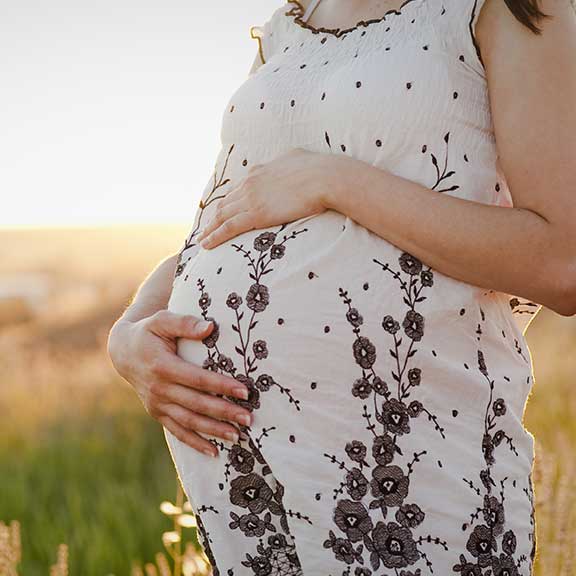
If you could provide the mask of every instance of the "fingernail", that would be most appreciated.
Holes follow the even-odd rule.
[[[239,436],[239,434],[235,432],[226,432],[225,435],[226,438],[231,441],[235,443],[238,442]]]
[[[245,387],[234,388],[234,395],[243,399],[248,399],[248,391]]]
[[[237,416],[237,420],[242,424],[246,426],[249,426],[251,422],[251,417],[248,415],[244,414]]]
[[[198,323],[198,329],[201,331],[203,331],[209,328],[209,327],[212,323],[211,321],[207,321],[203,320]]]
[[[207,455],[211,457],[215,457],[217,456],[217,452],[209,449],[204,449],[203,452]]]

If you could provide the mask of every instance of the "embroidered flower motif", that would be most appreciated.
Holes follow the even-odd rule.
[[[363,377],[356,380],[353,385],[352,392],[353,396],[358,397],[364,399],[370,396],[372,392],[372,387],[370,383],[366,378]]]
[[[363,443],[359,441],[354,440],[348,443],[347,442],[345,449],[346,453],[351,460],[362,463],[366,457],[367,449]]]
[[[221,370],[225,372],[231,372],[234,366],[231,358],[222,353],[219,353],[218,356],[217,360],[217,364],[220,369]]]
[[[356,308],[350,308],[346,314],[346,317],[348,321],[352,326],[357,327],[363,324],[363,318],[360,314]]]
[[[346,476],[346,490],[353,500],[360,500],[367,494],[369,482],[362,472],[359,468],[354,468],[348,472]]]
[[[393,438],[387,434],[375,436],[372,447],[372,454],[377,463],[381,465],[385,465],[392,462],[397,448]]]
[[[409,529],[393,522],[386,523],[379,521],[373,531],[373,536],[374,546],[385,567],[390,568],[404,568],[416,562],[420,557],[417,547],[412,534]]]
[[[407,411],[409,416],[413,418],[418,417],[421,413],[423,411],[423,407],[422,403],[416,400],[413,400],[409,405]]]
[[[405,332],[408,337],[415,341],[419,341],[422,339],[424,332],[424,317],[419,313],[413,310],[409,310],[406,315],[402,324]]]
[[[433,275],[431,271],[427,270],[421,272],[420,276],[421,280],[423,286],[429,287],[433,286]]]
[[[361,560],[361,553],[354,549],[353,545],[348,539],[342,538],[337,538],[331,529],[329,532],[329,539],[325,540],[323,544],[324,548],[331,548],[333,551],[337,560],[344,562],[349,565],[354,563],[359,557]]]
[[[372,380],[372,387],[375,393],[385,396],[389,396],[389,389],[387,383],[378,376],[374,376]]]
[[[421,380],[421,369],[416,367],[415,368],[411,368],[408,372],[408,380],[411,386],[417,386],[420,384]]]
[[[400,506],[408,494],[409,480],[400,467],[395,465],[389,465],[387,466],[379,465],[372,470],[371,492],[374,497],[381,500],[388,507]]]
[[[270,250],[270,257],[273,259],[279,259],[283,257],[285,253],[286,247],[282,244],[273,244]]]
[[[398,331],[400,327],[399,323],[395,320],[394,320],[392,316],[388,315],[385,315],[382,322],[382,327],[388,332],[392,334],[394,334]]]
[[[393,434],[406,434],[410,432],[409,417],[406,405],[394,398],[392,398],[382,404],[381,414],[377,417],[380,422],[385,425],[387,431]]]
[[[237,444],[232,446],[228,454],[228,458],[235,470],[243,474],[246,474],[253,471],[254,465],[254,458],[250,451],[249,451]]]
[[[266,251],[273,245],[276,238],[276,233],[271,232],[267,231],[259,235],[254,239],[253,246],[255,250],[262,252]]]
[[[217,361],[212,356],[208,356],[210,357],[205,358],[202,364],[203,369],[211,370],[217,372],[219,368]]]
[[[199,306],[204,310],[205,310],[209,307],[211,303],[211,299],[207,293],[203,292],[200,297],[198,301]]]
[[[273,377],[267,374],[260,374],[257,379],[255,383],[256,388],[262,391],[268,391],[271,386],[275,384],[275,381]]]
[[[415,504],[404,504],[397,511],[395,517],[398,522],[403,526],[413,528],[417,527],[423,522],[425,515],[419,506]]]
[[[492,406],[493,411],[496,416],[502,416],[506,414],[506,405],[504,399],[500,398],[496,399],[498,400],[495,400]]]
[[[372,521],[366,509],[361,503],[350,500],[340,500],[337,505],[334,515],[334,520],[337,525],[347,536],[350,542],[356,542],[363,539],[365,535],[369,533],[373,527]]]
[[[269,303],[269,292],[267,286],[259,283],[253,283],[250,287],[246,296],[246,305],[252,310],[256,312],[263,312]]]
[[[515,534],[510,530],[503,535],[502,542],[502,549],[506,554],[513,555],[516,551],[517,542]]]
[[[399,258],[399,263],[402,270],[408,274],[412,276],[417,275],[421,272],[422,268],[422,264],[420,260],[408,253],[404,252]]]
[[[226,305],[230,308],[235,310],[239,308],[243,301],[242,297],[235,292],[233,292],[228,295],[226,302]]]
[[[491,563],[493,551],[497,550],[496,540],[492,534],[491,529],[485,525],[477,525],[469,537],[466,546],[467,550],[477,559],[479,566],[484,567],[489,566]]]
[[[374,363],[376,359],[376,349],[369,339],[361,336],[356,339],[353,344],[353,350],[356,361],[362,368],[369,369]]]
[[[257,359],[265,359],[268,355],[267,343],[264,340],[260,339],[253,342],[253,350],[254,354]]]
[[[248,508],[254,514],[258,514],[267,508],[273,496],[273,492],[263,478],[253,472],[233,479],[231,482],[230,499],[232,503],[243,508]]]

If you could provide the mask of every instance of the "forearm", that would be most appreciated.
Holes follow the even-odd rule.
[[[571,310],[573,295],[568,294],[564,278],[568,277],[566,243],[551,223],[538,214],[529,210],[488,205],[436,192],[417,183],[363,163],[363,167],[353,163],[343,167],[342,186],[334,186],[325,193],[324,205],[344,214],[401,249],[410,253],[441,273],[474,285],[523,297],[562,313],[567,309]]]
[[[166,308],[170,296],[176,265],[177,253],[161,261],[146,278],[139,287],[132,299],[129,305],[125,310],[120,319],[122,320],[137,321],[152,315],[158,311]]]

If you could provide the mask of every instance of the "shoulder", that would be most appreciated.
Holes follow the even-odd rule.
[[[564,222],[570,220],[567,230],[573,228],[575,213],[572,190],[576,181],[573,158],[576,147],[576,112],[573,104],[576,98],[576,16],[570,0],[539,0],[539,7],[548,17],[536,23],[542,33],[536,34],[516,18],[504,0],[485,0],[476,31],[485,65],[490,104],[500,164],[505,174],[513,199],[513,205],[546,215],[548,221]]]
[[[283,4],[274,9],[262,23],[250,26],[250,36],[258,41],[259,55],[251,70],[252,74],[259,66],[257,59],[263,64],[270,59],[277,49],[281,40],[284,36],[286,23],[287,19],[286,14],[292,7],[298,5],[292,0],[286,0]]]
[[[505,66],[518,65],[519,60],[530,62],[533,66],[544,65],[555,61],[559,51],[571,50],[575,47],[574,37],[576,30],[576,14],[570,0],[539,0],[538,7],[548,17],[534,22],[542,31],[539,35],[532,31],[517,18],[504,0],[474,0],[479,3],[478,12],[474,19],[475,23],[474,33],[475,40],[482,55],[482,60],[486,67],[494,69]]]

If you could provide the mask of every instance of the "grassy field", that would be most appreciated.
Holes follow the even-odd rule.
[[[126,304],[132,291],[156,262],[177,249],[187,230],[181,227],[131,228],[55,231],[0,231],[0,289],[4,279],[29,281],[41,272],[45,288],[30,320],[17,324],[0,322],[0,521],[20,520],[22,528],[23,561],[20,573],[26,576],[48,575],[60,542],[69,544],[70,575],[93,576],[129,576],[133,562],[150,562],[162,548],[162,533],[172,527],[169,519],[159,511],[160,502],[176,498],[176,479],[160,426],[146,415],[132,389],[115,374],[104,351],[108,328]],[[537,501],[538,559],[535,576],[571,576],[576,573],[576,502],[574,496],[576,469],[576,392],[574,378],[576,363],[576,319],[566,319],[544,309],[528,329],[536,383],[525,417],[526,426],[536,437],[537,462],[534,476]],[[194,528],[185,529],[186,538],[194,542]]]

